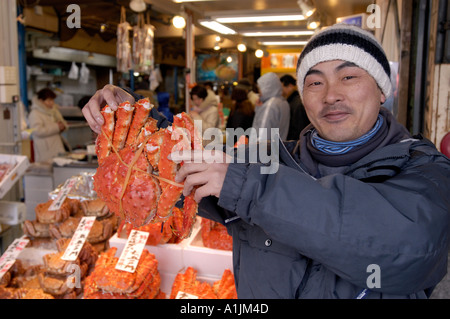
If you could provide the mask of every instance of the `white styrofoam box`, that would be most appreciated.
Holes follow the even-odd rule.
[[[18,83],[17,76],[17,68],[13,66],[0,66],[0,84],[16,84]]]
[[[26,204],[20,202],[0,201],[0,223],[8,225],[17,225],[25,221],[27,214]]]
[[[0,154],[0,163],[16,164],[11,171],[4,177],[0,183],[0,200],[4,196],[19,179],[23,175],[30,164],[28,158],[25,156],[18,155]]]
[[[0,85],[0,103],[13,103],[13,97],[18,95],[18,86],[16,85],[9,84],[5,85],[1,84],[3,85]]]

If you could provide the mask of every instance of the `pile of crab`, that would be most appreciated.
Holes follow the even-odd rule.
[[[101,254],[92,273],[86,278],[83,299],[156,299],[160,294],[160,275],[158,269],[158,262],[154,255],[148,252],[145,248],[141,255],[136,269],[133,273],[116,269],[118,259],[115,255],[118,248],[113,247]]]
[[[62,259],[63,255],[71,240],[66,238],[60,238],[56,243],[58,251],[54,253],[47,254],[43,256],[44,267],[39,273],[38,278],[41,289],[46,293],[51,295],[55,298],[60,299],[75,299],[83,293],[83,284],[87,274],[96,263],[98,257],[98,253],[90,243],[86,242],[83,245],[75,261],[67,261]]]
[[[98,195],[114,213],[134,227],[139,227],[150,223],[165,222],[173,215],[173,209],[182,196],[183,185],[173,181],[180,165],[168,159],[168,155],[175,151],[195,149],[201,149],[202,145],[200,134],[195,130],[193,120],[185,113],[181,113],[175,116],[172,125],[165,128],[158,128],[157,121],[149,115],[153,106],[148,99],[142,99],[132,105],[128,102],[121,103],[115,112],[107,105],[101,110],[104,120],[101,131],[96,141],[96,150],[99,166],[94,177],[94,189]],[[184,198],[184,204],[180,214],[174,217],[173,230],[181,238],[185,238],[190,234],[197,211],[197,203],[193,200],[193,193]]]
[[[171,292],[170,299],[190,299],[194,298],[203,299],[237,299],[237,295],[233,273],[229,269],[225,269],[220,280],[214,282],[211,286],[208,282],[197,280],[197,271],[192,267],[188,267],[183,274],[182,272],[177,274],[173,283]],[[196,297],[189,296],[191,295]]]
[[[52,240],[72,237],[82,218],[86,216],[95,216],[96,218],[87,238],[87,242],[93,245],[95,249],[99,252],[103,251],[108,248],[108,240],[118,228],[119,224],[118,218],[113,214],[102,200],[97,198],[93,199],[88,199],[81,201],[77,199],[66,197],[60,207],[56,209],[52,209],[53,199],[35,206],[35,220],[25,220],[23,226],[23,230],[26,235],[32,239],[37,241],[41,240]]]
[[[210,248],[223,250],[227,250],[232,251],[232,238],[229,234],[225,226],[217,222],[204,218],[202,218],[201,223],[201,235],[204,246]]]

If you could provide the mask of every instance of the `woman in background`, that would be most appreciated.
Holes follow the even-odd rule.
[[[29,125],[32,130],[32,134],[34,150],[34,158],[35,162],[43,162],[50,161],[59,154],[65,152],[64,144],[60,134],[69,127],[68,125],[59,111],[57,106],[54,102],[56,95],[51,89],[45,88],[37,92],[37,96],[33,97],[32,104],[32,108],[28,118]]]
[[[244,131],[252,126],[253,119],[255,114],[253,105],[248,98],[247,93],[244,89],[237,87],[233,89],[231,98],[233,102],[229,117],[228,118],[226,126],[228,128],[234,128],[232,129],[242,128]],[[236,135],[236,141],[240,136]]]

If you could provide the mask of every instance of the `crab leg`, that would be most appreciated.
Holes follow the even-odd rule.
[[[134,108],[129,102],[122,102],[119,106],[116,112],[116,123],[112,142],[112,146],[117,150],[119,150],[123,148],[125,144],[127,136],[128,131],[130,127],[133,114]]]
[[[200,132],[195,126],[194,122],[185,112],[177,114],[174,118],[174,125],[186,128],[190,135],[189,138],[191,141],[191,146],[193,150],[199,150],[203,149],[202,141],[202,137]]]
[[[101,113],[104,119],[104,123],[102,126],[102,133],[97,137],[96,144],[96,153],[98,157],[98,162],[101,163],[109,155],[111,150],[112,138],[115,124],[114,113],[109,106],[105,106]]]
[[[150,111],[153,106],[148,99],[140,99],[135,105],[136,110],[133,118],[131,124],[128,134],[126,142],[127,145],[135,146],[136,144],[137,138],[149,115]]]

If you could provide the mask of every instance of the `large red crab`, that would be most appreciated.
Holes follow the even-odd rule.
[[[179,164],[168,159],[168,155],[175,151],[190,149],[202,149],[201,135],[195,130],[193,120],[185,113],[181,113],[175,116],[172,126],[158,129],[156,120],[149,116],[152,106],[147,99],[142,99],[132,105],[128,102],[121,103],[116,112],[107,106],[100,111],[105,119],[101,133],[96,140],[96,151],[98,158],[99,166],[94,177],[94,188],[100,198],[105,202],[109,209],[126,221],[137,227],[153,222],[166,221],[172,214],[173,208],[182,195],[183,185],[173,181]],[[174,230],[183,237],[187,237],[190,233],[197,211],[197,206],[192,193],[184,198],[183,221],[181,228]]]

